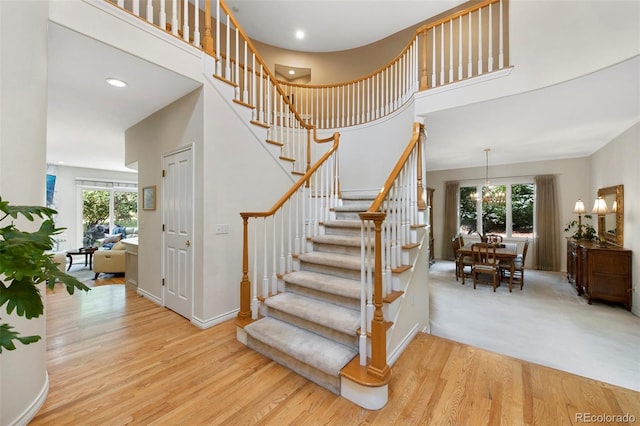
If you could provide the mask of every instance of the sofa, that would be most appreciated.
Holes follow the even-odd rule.
[[[66,270],[67,262],[66,252],[54,252],[50,254],[54,255],[53,256],[53,261],[58,265],[58,269],[63,272],[67,271]]]
[[[116,226],[111,234],[106,235],[102,238],[95,240],[95,246],[106,249],[110,249],[118,242],[124,239],[129,238],[134,238],[138,237],[138,227],[122,227]]]
[[[93,254],[93,269],[95,274],[94,279],[97,279],[100,273],[124,273],[126,266],[126,246],[122,241],[118,241],[109,249],[100,249]]]

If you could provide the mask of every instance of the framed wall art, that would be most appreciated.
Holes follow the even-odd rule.
[[[153,186],[143,187],[142,192],[142,206],[143,210],[156,210],[156,187],[154,184]]]

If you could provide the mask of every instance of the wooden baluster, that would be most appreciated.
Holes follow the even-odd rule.
[[[260,68],[262,76],[261,78],[260,97],[259,103],[262,112],[260,120],[264,123],[268,124],[270,117],[270,97],[272,82],[268,77],[264,75],[264,67],[260,63]]]
[[[423,151],[422,147],[425,142],[422,137],[424,133],[424,126],[422,123],[420,126],[420,136],[417,145],[417,186],[418,210],[422,211],[426,210],[426,201],[424,196],[423,175]]]
[[[467,34],[468,40],[468,63],[467,78],[471,78],[473,75],[472,59],[473,55],[472,42],[472,17],[471,10],[468,15],[468,36]]]
[[[463,50],[462,38],[463,36],[462,29],[463,23],[462,18],[460,14],[458,24],[458,31],[459,35],[458,36],[458,80],[463,80],[463,54],[462,56]]]
[[[366,286],[367,269],[367,247],[369,246],[368,239],[368,221],[361,220],[361,256],[360,299],[360,326],[359,343],[360,365],[364,366],[367,365],[368,354],[367,343],[367,326],[366,305],[367,297]]]
[[[272,242],[272,251],[271,255],[272,259],[271,282],[271,289],[270,296],[276,295],[278,292],[277,264],[277,226],[276,217],[278,213],[282,217],[282,211],[281,209],[273,214],[271,222],[272,224],[271,240]]]
[[[499,5],[499,69],[503,69],[505,64],[504,63],[504,42],[503,11],[503,2],[504,1],[500,0]]]
[[[445,79],[444,74],[445,64],[444,55],[445,51],[444,46],[444,23],[440,24],[440,85],[446,84],[445,83]]]
[[[184,41],[189,42],[189,37],[190,33],[189,24],[188,22],[189,18],[188,9],[189,1],[185,1],[183,0],[183,37],[182,37]]]
[[[231,16],[227,15],[226,30],[226,44],[225,51],[226,55],[225,66],[225,78],[231,82],[231,72],[230,51],[231,51],[230,46],[230,40],[231,36],[230,29],[231,25],[230,21],[230,17]]]
[[[284,235],[285,235],[284,206],[289,203],[285,203],[281,209],[280,216],[280,250],[279,269],[279,273],[283,275],[286,273],[286,264],[285,247]],[[274,263],[275,261],[276,253],[274,253]]]
[[[268,254],[267,246],[268,242],[267,235],[267,219],[265,216],[263,219],[263,251],[262,255],[263,259],[263,269],[262,273],[263,277],[262,284],[263,282],[262,289],[262,296],[265,298],[269,297],[269,289],[268,266],[268,259],[267,252]]]
[[[477,68],[478,75],[482,75],[483,71],[483,59],[482,36],[482,9],[478,9],[478,70]]]
[[[423,38],[422,47],[422,69],[420,72],[420,91],[425,90],[429,88],[428,82],[427,53],[427,27],[422,32],[422,40]]]
[[[244,44],[244,50],[243,73],[243,86],[242,101],[245,103],[249,103],[249,99],[248,97],[249,93],[248,64],[248,49],[247,42],[245,39]],[[255,107],[256,106],[255,99],[255,86],[252,86],[253,101],[252,105]],[[254,76],[255,68],[255,54],[252,55],[253,59],[254,67],[252,67],[252,77]]]
[[[194,0],[194,39],[193,43],[196,47],[200,48],[201,43],[200,42],[200,29],[199,25],[200,25],[199,21],[200,17],[199,0]],[[209,0],[204,0],[207,1]]]
[[[493,71],[493,61],[494,63],[493,54],[493,41],[492,8],[491,2],[488,6],[488,53],[487,51],[488,59],[488,67],[487,72]]]
[[[258,223],[257,218],[254,218],[253,225],[253,245],[254,249],[253,256],[253,279],[251,289],[252,287],[252,313],[251,317],[255,320],[258,318],[259,312],[258,287],[258,268],[257,263],[259,258],[258,255],[258,240],[257,236],[258,230]]]
[[[231,80],[235,83],[234,98],[236,100],[241,100],[240,93],[240,79],[241,75],[240,73],[240,69],[239,40],[239,30],[236,26],[235,31],[235,53],[233,59],[235,59],[235,67],[234,78]]]
[[[452,82],[454,78],[453,75],[453,21],[450,20],[449,23],[449,82]]]
[[[220,32],[221,28],[220,11],[220,0],[216,0],[216,40],[215,38],[216,46],[215,52],[216,56],[216,75],[221,76],[222,74],[221,63],[222,65],[221,44],[221,37]]]
[[[293,254],[292,250],[293,232],[292,227],[293,221],[292,212],[293,208],[293,204],[295,201],[295,193],[288,203],[288,214],[287,229],[288,233],[287,242],[287,255],[285,269],[282,274],[284,274],[292,271]]]
[[[166,31],[167,30],[166,25],[166,9],[165,0],[161,0],[160,2],[159,23],[160,28],[164,31]]]
[[[146,9],[146,18],[148,22],[153,23],[153,5],[152,0],[147,0]]]
[[[132,13],[136,16],[140,16],[140,6],[139,4],[140,0],[133,0],[132,3]]]
[[[432,37],[432,86],[430,87],[436,87],[438,86],[436,78],[436,59],[437,55],[436,46],[436,29],[434,26],[431,31]]]

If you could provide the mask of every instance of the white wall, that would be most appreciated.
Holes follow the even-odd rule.
[[[203,87],[159,111],[126,131],[127,158],[138,163],[140,187],[157,184],[157,211],[140,211],[138,289],[158,302],[162,300],[162,202],[163,198],[161,172],[163,156],[181,147],[192,146],[194,151],[194,167],[195,219],[193,240],[194,266],[194,310],[192,322],[202,327],[211,326],[234,315],[239,305],[239,283],[241,279],[242,243],[242,222],[239,213],[243,211],[265,211],[291,186],[291,178],[263,146],[264,141],[258,139],[245,120],[235,113],[210,82],[205,81]],[[215,234],[216,224],[229,224],[229,234]]]
[[[590,159],[590,165],[591,173],[589,197],[591,204],[585,204],[590,207],[593,203],[598,189],[623,184],[624,188],[624,247],[633,251],[632,260],[632,310],[636,315],[640,315],[640,300],[638,278],[640,263],[640,189],[637,184],[640,180],[640,169],[637,164],[640,157],[640,122],[636,124],[594,154]]]
[[[508,76],[434,94],[426,92],[416,98],[416,112],[421,115],[436,111],[531,91],[576,78],[602,69],[640,54],[640,24],[640,2],[631,0],[614,2],[601,0],[549,1],[511,0],[510,5],[508,50],[513,68]]]
[[[46,28],[48,9],[46,2],[15,2],[0,1],[0,50],[2,57],[0,69],[0,194],[3,200],[22,205],[45,205],[47,58],[47,35]],[[23,335],[39,335],[43,338],[38,342],[26,346],[16,341],[16,351],[4,351],[0,357],[0,424],[9,425],[17,423],[26,424],[35,414],[46,398],[49,386],[46,369],[46,325],[45,316],[28,320],[13,314],[8,316],[4,305],[0,314],[1,322],[10,324]],[[16,220],[16,224],[23,229],[36,230],[40,223],[30,223],[25,220]],[[44,294],[44,284],[39,290]]]
[[[91,179],[109,181],[123,181],[137,183],[138,177],[136,172],[127,173],[88,168],[72,167],[59,165],[55,166],[49,165],[48,168],[52,174],[56,174],[56,179],[54,197],[54,207],[58,212],[56,219],[56,226],[60,228],[66,228],[61,237],[66,241],[60,242],[58,250],[64,251],[82,246],[83,232],[81,226],[82,216],[81,218],[82,207],[81,196],[76,183],[77,178]]]
[[[368,124],[339,129],[340,137],[339,155],[340,159],[340,185],[343,192],[363,190],[377,192],[383,184],[411,139],[415,118],[412,101],[405,106],[405,107],[373,124]]]

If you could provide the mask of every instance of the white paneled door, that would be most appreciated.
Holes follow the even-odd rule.
[[[165,238],[164,302],[166,307],[191,320],[193,308],[193,209],[193,184],[192,149],[188,148],[171,154],[164,157],[164,190],[163,203]]]

